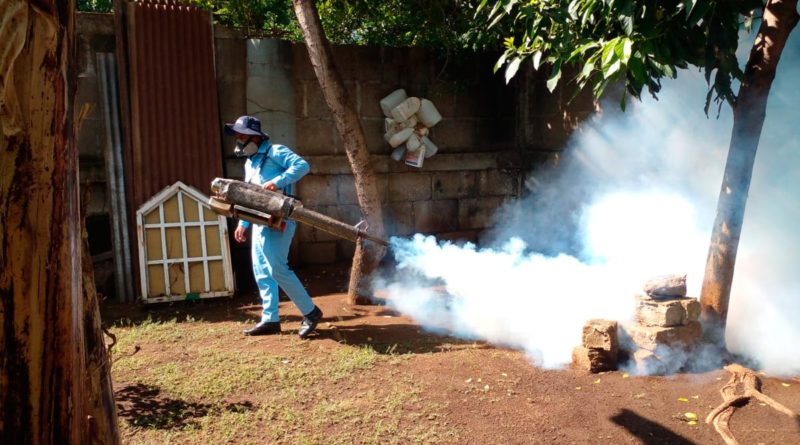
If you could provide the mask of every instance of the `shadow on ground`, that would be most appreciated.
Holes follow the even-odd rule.
[[[614,423],[623,427],[629,432],[641,440],[643,444],[650,445],[696,445],[694,442],[676,433],[662,425],[639,415],[632,411],[625,409],[621,409],[618,414],[610,418]]]
[[[251,403],[213,404],[197,403],[161,396],[161,390],[157,387],[139,383],[129,385],[115,392],[119,418],[137,427],[153,429],[177,429],[198,424],[197,420],[206,416],[213,411],[243,412],[255,409]]]

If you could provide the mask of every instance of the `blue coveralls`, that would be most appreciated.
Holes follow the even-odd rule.
[[[279,287],[283,289],[304,316],[315,308],[310,296],[294,272],[288,267],[288,255],[291,241],[296,229],[296,221],[286,219],[286,226],[284,231],[272,229],[253,223],[251,247],[253,270],[262,302],[262,311],[261,322],[278,322]],[[293,184],[309,172],[310,168],[306,161],[286,146],[274,144],[267,140],[262,142],[257,153],[249,157],[245,165],[245,181],[261,185],[271,180],[284,193],[292,195],[294,189]],[[251,223],[240,220],[239,225],[247,228]]]

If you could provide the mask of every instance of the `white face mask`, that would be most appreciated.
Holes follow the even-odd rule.
[[[234,154],[238,157],[248,157],[253,155],[257,153],[259,146],[254,142],[250,140],[246,142],[238,141],[237,139],[234,150]]]

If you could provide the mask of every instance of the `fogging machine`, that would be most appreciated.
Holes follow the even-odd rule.
[[[352,241],[360,239],[366,239],[388,247],[388,241],[368,233],[363,221],[355,226],[347,224],[304,207],[301,201],[278,192],[266,190],[261,186],[236,180],[221,178],[215,178],[211,184],[212,196],[209,201],[210,208],[217,213],[227,217],[241,219],[252,223],[273,227],[280,226],[285,219],[291,219],[309,225],[338,237]]]

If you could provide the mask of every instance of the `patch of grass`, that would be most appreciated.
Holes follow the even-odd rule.
[[[368,369],[373,367],[380,356],[375,350],[368,346],[358,347],[352,347],[346,346],[336,351],[333,356],[333,361],[329,375],[332,380],[340,380],[347,377],[360,370]]]

